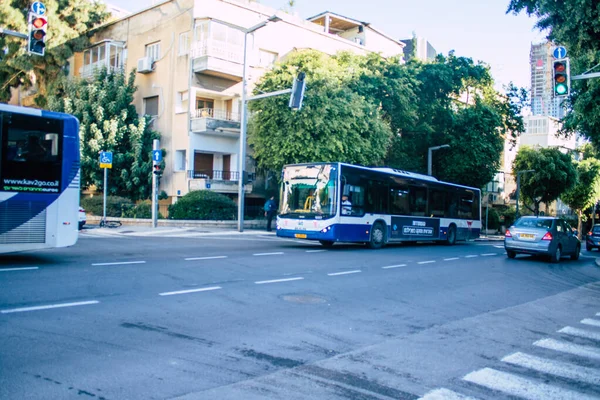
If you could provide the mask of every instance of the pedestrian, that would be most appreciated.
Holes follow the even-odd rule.
[[[272,220],[276,213],[276,204],[274,198],[274,196],[271,196],[265,203],[264,207],[265,215],[266,219],[267,217],[267,231],[271,232],[271,226]]]

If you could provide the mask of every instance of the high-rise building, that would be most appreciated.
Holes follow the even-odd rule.
[[[531,101],[532,99],[531,110],[533,115],[549,116],[560,119],[564,117],[566,113],[566,109],[562,104],[565,98],[558,98],[554,96],[553,85],[553,51],[556,46],[551,41],[538,44],[532,44],[530,54],[531,78]]]

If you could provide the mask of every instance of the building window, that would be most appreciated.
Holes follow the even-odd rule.
[[[269,67],[273,65],[277,60],[278,54],[276,53],[261,49],[259,51],[259,65],[263,67]]]
[[[176,150],[175,157],[175,161],[174,170],[177,171],[185,171],[186,169],[186,150]]]
[[[157,118],[159,111],[159,96],[154,96],[150,97],[144,98],[144,114],[149,116],[154,117],[152,122],[151,122],[150,126],[153,126],[153,122],[156,116]]]
[[[146,52],[145,50],[146,57],[150,57],[153,62],[160,60],[160,42],[154,42],[156,43],[149,44],[145,46]]]
[[[187,112],[188,96],[188,91],[178,91],[176,95],[175,113],[180,113]]]
[[[187,55],[189,51],[189,32],[183,32],[185,33],[180,33],[179,38],[179,46],[178,55],[180,56]]]

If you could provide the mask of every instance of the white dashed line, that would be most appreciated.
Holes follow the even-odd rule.
[[[131,261],[127,262],[120,262],[100,263],[96,263],[90,264],[93,266],[103,266],[122,265],[141,264],[143,264],[147,262],[145,261]]]
[[[306,250],[307,253],[315,253],[328,251],[324,249],[320,249],[318,250]]]
[[[417,400],[476,400],[475,398],[469,397],[455,392],[444,388],[442,389],[437,389],[429,392],[422,397]]]
[[[423,261],[417,263],[419,264],[427,264],[434,263],[437,261],[433,260],[428,260],[430,261]]]
[[[203,260],[222,259],[227,258],[227,256],[208,256],[206,257],[199,257],[185,258],[186,261],[192,261]]]
[[[482,254],[480,255],[484,257],[489,256],[495,256],[498,254],[496,253],[484,253],[486,254]]]
[[[4,269],[0,268],[0,272],[16,271],[31,270],[36,270],[40,268],[38,267],[22,267],[18,268],[8,268]]]
[[[390,269],[404,267],[407,265],[405,264],[401,264],[397,265],[394,265],[382,267],[382,269]]]
[[[43,306],[30,307],[10,309],[4,310],[0,310],[0,313],[5,314],[11,313],[24,312],[42,310],[58,308],[70,307],[86,305],[94,304],[98,304],[100,301],[84,301],[86,302],[65,303],[59,304],[55,304]]]
[[[592,319],[586,318],[588,319],[584,319],[579,323],[583,324],[598,327],[600,327],[600,320]]]
[[[474,258],[479,256],[477,255],[469,255],[465,256],[465,258]]]
[[[266,284],[273,283],[285,282],[301,280],[305,279],[302,277],[297,277],[295,278],[280,279],[274,280],[260,281],[256,281],[255,284]]]
[[[210,287],[194,289],[177,291],[169,292],[159,293],[160,296],[166,296],[184,294],[200,292],[218,290],[223,288],[217,286],[215,287]]]
[[[265,256],[278,255],[282,255],[285,253],[281,252],[272,252],[270,253],[257,253],[252,255],[255,256]]]
[[[363,272],[360,270],[351,270],[353,271],[348,271],[333,273],[329,273],[328,276],[333,276],[343,275],[359,273]]]
[[[443,260],[445,261],[450,261],[459,260],[459,257],[454,257],[452,258],[447,258]]]
[[[506,247],[502,246],[493,246],[496,248],[500,249],[504,249]]]

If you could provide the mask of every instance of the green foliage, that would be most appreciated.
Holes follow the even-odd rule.
[[[577,163],[576,169],[578,178],[577,182],[572,188],[561,195],[561,199],[571,208],[577,212],[578,217],[578,229],[581,233],[581,219],[585,210],[593,206],[600,200],[600,161],[596,159],[590,158]]]
[[[80,120],[81,166],[82,187],[87,188],[94,184],[99,189],[103,188],[103,172],[99,167],[98,157],[100,151],[113,151],[113,166],[108,173],[108,189],[110,194],[126,196],[134,200],[150,198],[152,175],[152,162],[151,155],[153,140],[159,138],[159,134],[148,126],[148,117],[139,118],[133,103],[133,98],[136,88],[134,83],[135,71],[131,71],[128,80],[124,73],[109,73],[105,70],[101,70],[90,80],[81,80],[63,79],[56,82],[49,100],[50,109],[72,114]]]
[[[124,212],[134,207],[133,202],[129,199],[117,196],[107,196],[106,209],[106,215],[109,217],[125,217]],[[85,209],[87,213],[97,216],[103,216],[103,196],[95,196],[93,197],[85,197],[81,199],[81,206]]]
[[[169,206],[169,219],[188,220],[235,220],[237,217],[237,206],[235,202],[225,195],[206,190],[199,190],[190,192],[179,199],[176,203]]]
[[[150,219],[152,218],[152,204],[151,200],[146,200],[136,204],[132,204],[123,208],[123,212],[122,217],[127,218]],[[158,217],[160,219],[164,218],[159,212]]]
[[[508,228],[509,227],[515,222],[516,218],[516,211],[515,207],[510,206],[506,206],[506,207],[501,208],[499,212],[499,215],[504,217],[504,221],[500,221],[500,225],[502,225]]]
[[[600,62],[600,8],[597,0],[511,0],[507,11],[517,13],[524,12],[537,18],[537,26],[541,31],[548,32],[548,39],[565,46],[568,50],[571,64],[571,76],[581,74],[596,67]],[[596,99],[600,98],[600,81],[596,79],[571,81],[571,88],[572,94],[568,102],[571,110],[565,118],[563,132],[567,134],[579,133],[585,135],[596,145],[600,144],[600,102]]]
[[[159,194],[158,196],[158,200],[164,200],[168,199],[169,196],[168,195],[163,189]]]
[[[254,115],[250,123],[248,141],[253,146],[255,157],[260,168],[279,171],[284,164],[319,161],[340,161],[366,165],[381,164],[386,152],[392,134],[388,124],[384,122],[377,103],[368,100],[351,89],[350,85],[356,78],[356,73],[353,69],[355,56],[344,53],[334,58],[312,50],[293,53],[285,61],[263,76],[257,85],[256,92],[270,92],[291,86],[295,75],[300,70],[306,72],[307,87],[302,110],[293,112],[288,109],[288,96],[280,96],[264,99],[250,103]]]
[[[501,224],[500,221],[500,214],[496,208],[490,206],[488,210],[487,211],[488,216],[487,214],[488,229],[492,230],[497,230],[499,229]],[[486,213],[485,209],[482,209],[482,226],[485,227],[485,223]]]
[[[517,177],[517,171],[528,170],[535,170],[535,172],[521,174],[520,195],[525,204],[533,205],[534,211],[537,216],[540,203],[549,203],[555,200],[564,193],[573,188],[577,181],[577,172],[570,155],[561,153],[557,148],[548,148],[534,149],[524,146],[518,152],[513,165],[513,175]]]
[[[8,53],[0,59],[0,101],[7,101],[10,97],[10,89],[20,86],[25,89],[29,88],[34,81],[38,89],[35,101],[38,106],[44,107],[46,104],[47,84],[62,75],[68,59],[72,56],[74,51],[80,51],[89,44],[89,38],[87,34],[90,29],[106,21],[110,17],[103,2],[84,0],[44,0],[47,10],[48,25],[45,56],[31,56],[26,53],[27,41],[9,36],[0,36],[0,49],[7,49]],[[0,27],[26,34],[28,30],[27,17],[32,1],[28,0],[2,0],[0,4]]]

